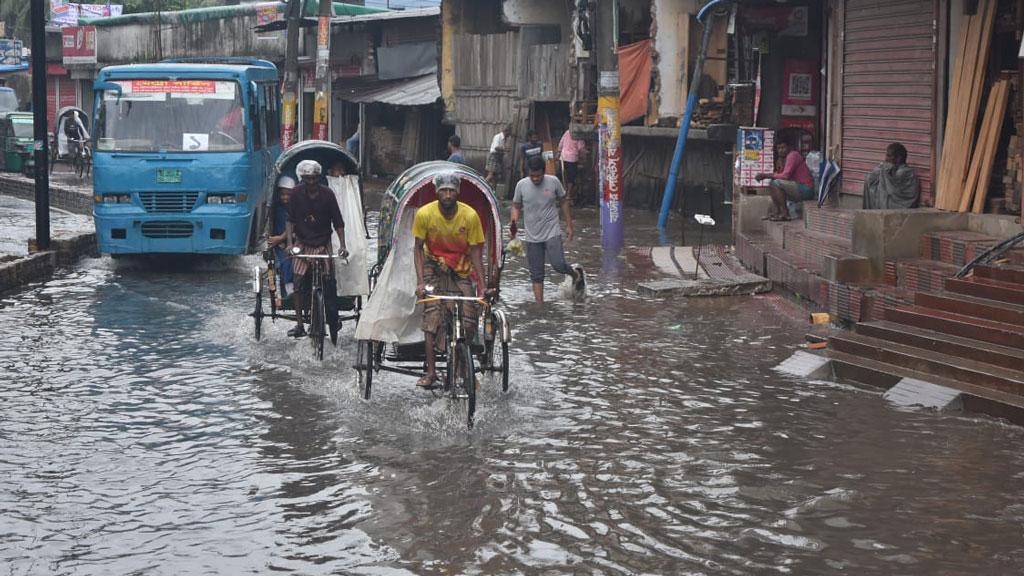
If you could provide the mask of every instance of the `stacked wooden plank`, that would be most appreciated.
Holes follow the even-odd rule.
[[[951,80],[951,90],[945,128],[943,151],[938,180],[938,193],[935,204],[937,208],[954,211],[959,209],[965,189],[974,152],[977,123],[985,84],[985,76],[992,40],[992,30],[998,0],[979,0],[975,15],[965,17],[961,27],[955,64]]]
[[[1010,92],[1010,80],[1000,79],[993,86],[990,92],[987,108],[973,154],[967,179],[963,187],[958,208],[960,212],[972,211],[977,214],[982,212],[990,184],[992,172],[998,145],[1005,119],[1006,108]]]

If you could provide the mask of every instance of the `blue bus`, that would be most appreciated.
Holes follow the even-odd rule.
[[[106,254],[151,254],[158,253],[235,255],[253,252],[258,247],[269,212],[275,162],[280,153],[280,92],[277,68],[264,60],[226,58],[211,60],[175,60],[152,64],[113,66],[102,69],[94,83],[95,101],[93,137],[94,213],[99,252]]]

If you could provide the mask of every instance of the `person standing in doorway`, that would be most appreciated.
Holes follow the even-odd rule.
[[[581,140],[574,139],[569,128],[564,133],[560,140],[557,152],[557,160],[560,160],[562,165],[562,178],[570,203],[575,200],[579,192],[577,182],[580,158],[581,153],[585,150],[585,143]]]
[[[580,266],[570,267],[566,261],[562,239],[562,231],[559,218],[559,211],[565,222],[565,235],[567,242],[574,239],[574,228],[571,211],[571,205],[564,189],[558,179],[545,173],[545,163],[540,155],[531,158],[528,163],[528,177],[521,179],[515,189],[511,218],[512,224],[517,227],[525,225],[525,245],[531,281],[536,303],[544,304],[544,287],[545,259],[550,263],[554,271],[572,276],[576,293],[581,295],[585,286],[585,273]]]
[[[543,143],[540,139],[537,130],[530,129],[527,133],[527,141],[521,144],[519,148],[520,162],[520,177],[525,178],[528,174],[528,163],[531,158],[536,157],[543,158]]]
[[[504,160],[506,143],[508,135],[511,134],[511,126],[506,124],[492,139],[489,149],[485,167],[486,175],[486,181],[491,188],[495,188],[498,180],[504,174],[505,168]]]
[[[452,135],[448,140],[448,147],[449,155],[446,161],[462,164],[467,164],[461,148],[461,138],[457,135]]]

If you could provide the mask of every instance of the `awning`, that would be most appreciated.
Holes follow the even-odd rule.
[[[441,96],[435,73],[415,78],[390,81],[377,82],[370,84],[345,88],[343,79],[340,86],[333,89],[333,95],[350,102],[359,103],[382,103],[397,106],[417,106],[434,104]]]

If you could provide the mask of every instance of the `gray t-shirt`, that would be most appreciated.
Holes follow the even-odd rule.
[[[537,243],[544,242],[561,234],[559,215],[559,200],[567,194],[556,176],[545,175],[540,185],[535,185],[529,177],[521,179],[516,186],[513,202],[522,204],[523,224],[525,226],[524,241]]]

